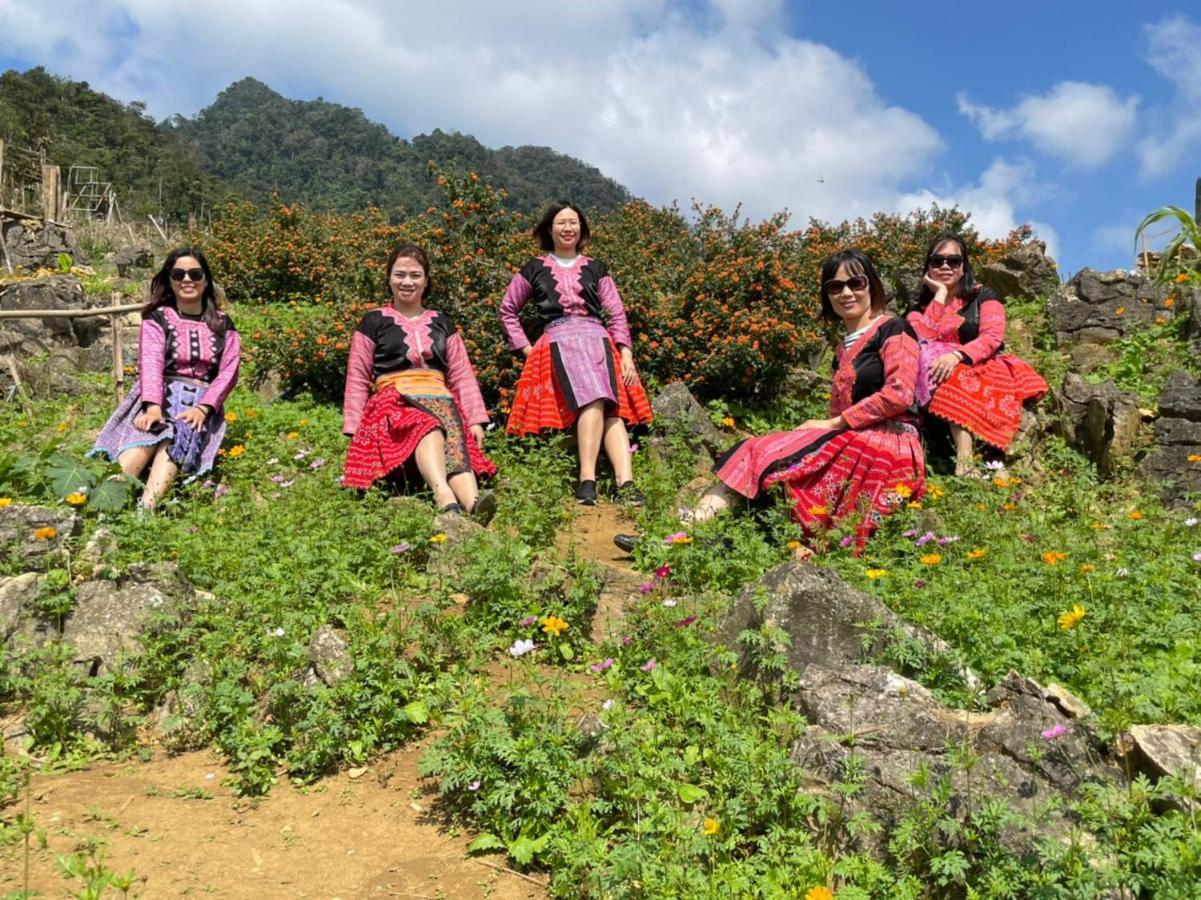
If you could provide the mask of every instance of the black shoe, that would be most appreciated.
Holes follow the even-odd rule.
[[[597,502],[596,484],[594,480],[586,480],[580,482],[575,491],[575,498],[578,503],[588,506],[594,506]]]
[[[638,535],[632,534],[619,534],[614,535],[613,542],[618,548],[627,553],[632,553],[642,538]]]
[[[615,486],[612,493],[612,497],[615,502],[625,505],[636,507],[640,507],[644,505],[645,501],[645,496],[637,488],[632,480]]]
[[[462,515],[464,511],[463,507],[457,502],[453,502],[444,506],[439,509],[439,514],[447,514]]]
[[[486,526],[490,523],[497,509],[497,502],[495,494],[491,491],[486,490],[479,493],[471,511],[472,518],[481,525]]]

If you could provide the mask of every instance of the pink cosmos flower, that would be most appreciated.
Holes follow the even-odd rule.
[[[519,624],[524,627],[527,627],[536,623],[538,620],[537,616],[527,616],[521,620]]]
[[[1068,729],[1063,723],[1057,723],[1050,728],[1041,732],[1041,737],[1047,741],[1052,741],[1060,737],[1066,733]]]
[[[640,668],[642,671],[649,672],[653,671],[656,667],[657,663],[655,658],[652,657],[646,661]]]
[[[643,582],[639,587],[640,592],[643,594],[647,594],[651,593],[654,589],[654,585],[649,582]]]
[[[407,542],[402,541],[398,544],[391,547],[389,552],[396,554],[401,554],[406,552],[411,549],[411,545]]]
[[[671,571],[670,565],[664,565],[655,570],[655,577],[661,580],[666,578],[670,575]]]
[[[595,674],[599,674],[605,671],[614,665],[614,658],[607,658],[602,661],[592,664],[588,669]]]
[[[697,615],[692,615],[677,621],[673,622],[673,627],[678,628],[684,628],[694,623],[697,619]]]

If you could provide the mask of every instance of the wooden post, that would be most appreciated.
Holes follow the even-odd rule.
[[[123,348],[121,330],[122,313],[115,313],[110,316],[111,328],[114,385],[116,403],[120,403],[124,396],[124,382],[125,378],[123,358]],[[110,306],[119,307],[121,296],[119,292],[112,292]]]
[[[43,218],[49,221],[57,222],[61,221],[61,171],[59,167],[54,165],[42,164],[42,192]]]
[[[1194,221],[1201,224],[1201,177],[1196,179],[1195,188],[1195,210]],[[0,142],[0,160],[2,160],[2,142]]]

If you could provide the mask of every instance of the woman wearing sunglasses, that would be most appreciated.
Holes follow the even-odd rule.
[[[435,502],[442,512],[471,513],[486,524],[496,509],[494,494],[479,491],[478,477],[495,475],[497,468],[483,453],[484,428],[489,419],[479,386],[458,327],[448,315],[423,305],[431,290],[428,255],[416,245],[400,245],[390,253],[384,271],[391,302],[365,314],[351,340],[344,394],[343,432],[351,437],[342,480],[345,487],[364,489],[394,471],[415,468],[434,494]]]
[[[905,320],[886,314],[884,288],[869,258],[856,248],[837,252],[826,259],[822,268],[821,304],[823,319],[843,324],[844,335],[836,346],[829,418],[809,420],[793,431],[773,433],[741,441],[718,460],[718,483],[706,491],[695,510],[684,513],[684,521],[706,521],[739,500],[759,500],[772,485],[781,485],[792,503],[792,518],[810,534],[822,532],[843,518],[856,517],[854,542],[861,549],[883,517],[905,500],[918,500],[925,490],[925,463],[913,413],[919,345]],[[634,536],[618,535],[615,543],[628,551],[636,541]],[[806,557],[813,551],[802,545],[796,555]]]
[[[933,239],[926,254],[923,289],[906,317],[921,342],[921,365],[918,382],[918,402],[929,414],[948,422],[955,453],[955,474],[959,477],[981,477],[973,462],[973,435],[1003,451],[1008,448],[1020,425],[1023,403],[1043,397],[1049,386],[1025,361],[1003,352],[1006,323],[1005,307],[994,292],[975,283],[964,240],[957,234],[946,231]]]
[[[530,435],[546,430],[576,430],[579,458],[579,479],[575,494],[576,502],[589,506],[597,503],[596,464],[602,445],[614,471],[614,499],[637,506],[643,500],[633,481],[628,425],[650,423],[653,414],[633,362],[631,335],[622,301],[605,263],[581,254],[591,237],[586,217],[576,205],[561,200],[550,205],[533,231],[546,255],[531,259],[511,280],[500,306],[500,318],[512,350],[524,354],[525,360],[507,425],[509,434]],[[531,300],[545,329],[535,344],[531,344],[519,319],[520,310]]]
[[[139,378],[102,430],[90,455],[102,454],[117,461],[126,474],[145,480],[140,506],[153,509],[181,470],[192,478],[211,470],[226,430],[222,406],[237,381],[241,343],[231,320],[220,309],[209,266],[202,252],[193,248],[180,248],[170,252],[151,282],[149,300],[142,313],[139,342]]]

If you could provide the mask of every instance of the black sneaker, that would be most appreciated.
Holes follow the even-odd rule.
[[[636,547],[640,540],[640,536],[632,534],[623,534],[619,533],[614,536],[613,541],[618,548],[627,553],[632,553]]]
[[[615,502],[625,505],[639,507],[643,506],[645,502],[645,496],[637,488],[632,480],[615,486],[612,493],[612,497]]]
[[[483,526],[487,526],[495,514],[497,507],[496,495],[492,491],[486,490],[479,493],[471,512],[473,519]]]
[[[447,514],[462,515],[464,511],[463,507],[457,502],[452,502],[438,509],[440,514]]]
[[[597,497],[596,484],[594,480],[586,480],[580,482],[575,491],[575,498],[578,503],[588,506],[594,506],[597,502]]]

